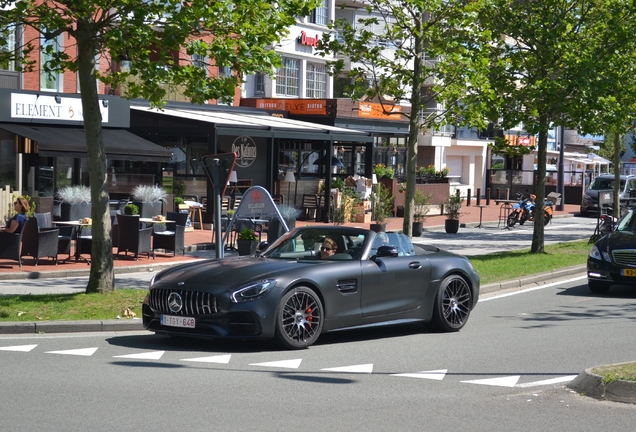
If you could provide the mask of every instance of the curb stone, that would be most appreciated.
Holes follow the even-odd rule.
[[[591,397],[596,399],[617,402],[636,404],[636,381],[631,381],[619,380],[613,381],[605,385],[602,381],[602,377],[592,372],[593,367],[587,369],[576,377],[574,380],[567,384],[567,387],[582,395]],[[626,363],[620,363],[608,366],[622,365]]]
[[[524,287],[524,286],[546,282],[552,282],[565,277],[584,274],[586,273],[586,265],[575,266],[556,270],[531,276],[510,280],[483,285],[480,288],[480,294],[485,294],[498,291]]]

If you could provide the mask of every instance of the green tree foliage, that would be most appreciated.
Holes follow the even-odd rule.
[[[397,2],[392,0],[367,0],[365,13],[356,23],[341,19],[330,24],[335,33],[319,42],[319,53],[323,55],[337,55],[343,58],[329,64],[331,74],[351,80],[344,90],[353,100],[368,99],[381,103],[386,114],[390,113],[394,104],[405,102],[411,105],[411,111],[401,113],[410,120],[406,168],[405,209],[403,232],[410,236],[412,231],[417,155],[417,139],[421,131],[435,131],[447,123],[483,127],[485,111],[488,105],[488,59],[479,47],[491,39],[489,32],[476,24],[477,14],[485,2],[481,0],[472,1],[406,0]]]
[[[113,87],[127,81],[127,97],[148,99],[152,105],[161,106],[166,96],[165,83],[175,84],[196,103],[231,97],[245,75],[260,71],[271,73],[281,63],[273,47],[296,21],[296,16],[307,15],[316,2],[299,0],[262,0],[222,1],[192,0],[185,2],[174,0],[155,1],[137,0],[58,0],[54,2],[35,0],[0,0],[0,29],[12,30],[16,28],[33,29],[47,41],[64,34],[66,51],[62,52],[49,51],[47,62],[39,66],[39,40],[25,40],[16,51],[0,50],[0,65],[16,56],[20,65],[18,70],[52,72],[72,71],[78,74],[80,86],[88,155],[92,202],[93,244],[90,276],[87,292],[106,292],[114,289],[114,279],[108,191],[106,179],[106,162],[101,127],[101,119],[96,81],[100,80]],[[190,59],[196,54],[202,63],[232,68],[234,75],[209,79],[205,68]],[[126,61],[129,68],[112,70],[107,73],[96,71],[96,58],[110,59],[113,63]],[[0,47],[7,45],[6,32],[0,32]]]
[[[490,47],[490,87],[497,92],[497,103],[491,106],[490,118],[501,118],[504,130],[522,124],[530,134],[538,134],[537,204],[540,208],[545,198],[546,154],[548,129],[552,124],[593,133],[605,132],[609,129],[599,125],[613,123],[618,105],[613,103],[617,92],[612,88],[618,75],[615,69],[617,64],[627,66],[633,75],[633,66],[619,59],[623,50],[634,45],[632,6],[628,0],[547,0],[537,1],[489,0],[479,14],[479,25],[489,29],[493,37]],[[543,212],[537,212],[531,249],[535,253],[544,251],[544,235]],[[609,110],[599,119],[591,121],[602,110]]]

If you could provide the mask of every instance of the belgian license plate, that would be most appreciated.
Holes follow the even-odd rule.
[[[623,276],[632,277],[636,277],[636,269],[622,269],[622,274]]]
[[[166,326],[186,328],[195,328],[195,319],[196,318],[165,315],[160,315],[160,321],[162,325]]]

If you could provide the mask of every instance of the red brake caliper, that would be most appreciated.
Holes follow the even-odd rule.
[[[312,310],[312,309],[313,308],[309,307],[306,312],[308,312],[306,313],[310,315],[307,317],[307,321],[311,322],[313,318],[312,314],[311,316]]]

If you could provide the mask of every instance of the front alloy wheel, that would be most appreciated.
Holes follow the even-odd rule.
[[[517,222],[519,219],[519,212],[517,211],[515,211],[511,213],[507,219],[507,226],[510,228],[514,227],[514,226]]]
[[[322,305],[320,299],[312,289],[305,287],[298,287],[285,294],[280,301],[276,321],[276,338],[286,347],[292,349],[301,349],[306,348],[313,344],[318,338],[322,330],[324,314]]]
[[[436,297],[433,316],[433,323],[439,330],[447,332],[459,331],[465,324],[468,319],[472,305],[472,294],[469,285],[461,276],[456,275],[452,275],[444,279],[440,286],[439,290]]]

